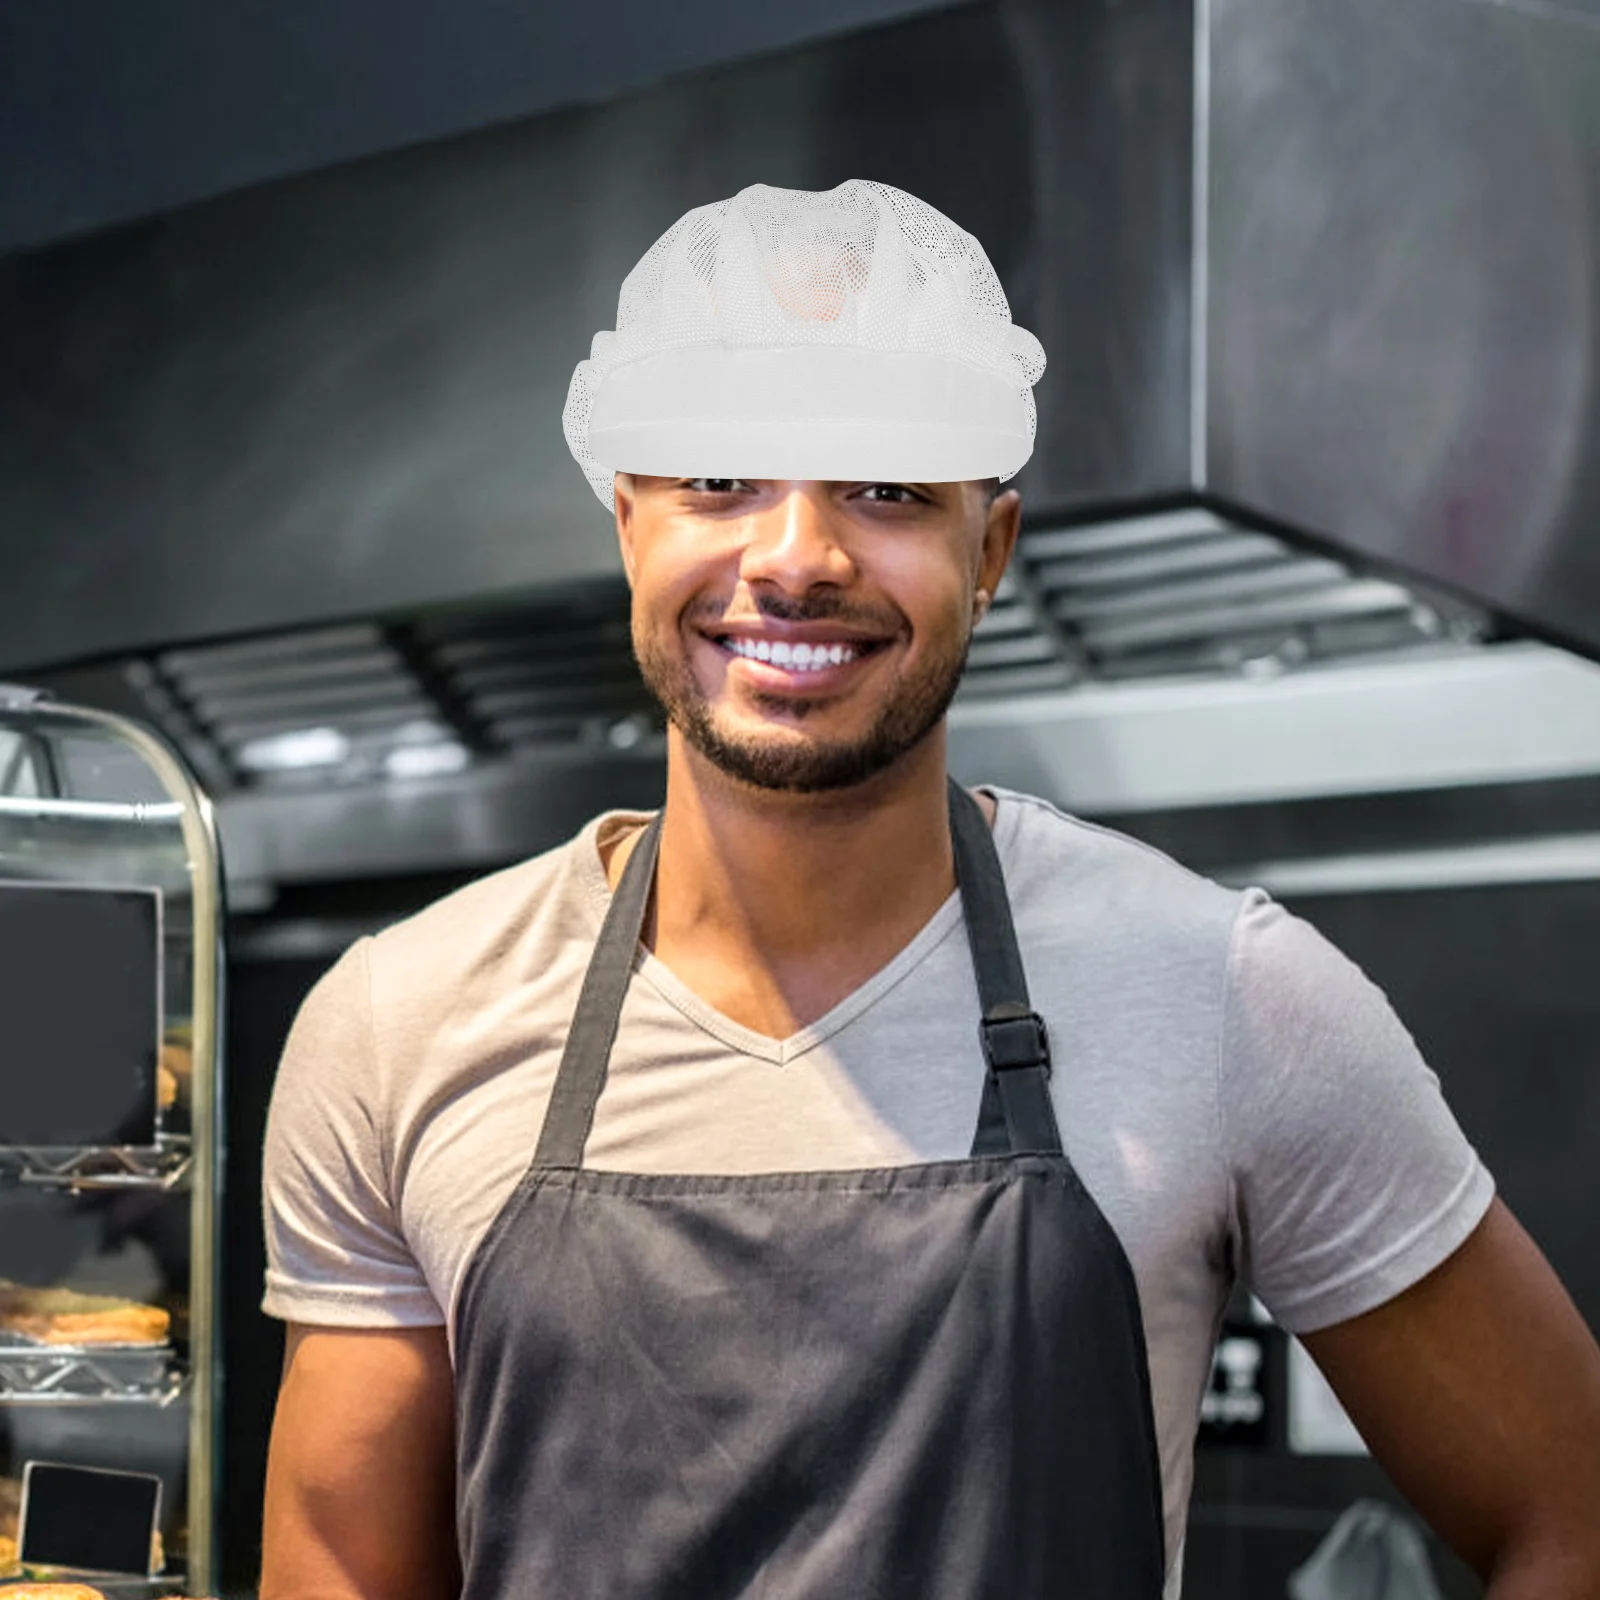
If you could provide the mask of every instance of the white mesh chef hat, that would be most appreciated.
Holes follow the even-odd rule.
[[[612,510],[614,471],[683,476],[943,481],[1014,476],[1032,452],[1037,417],[1031,388],[1045,369],[1044,351],[1033,334],[1013,324],[1004,291],[979,241],[930,206],[901,190],[870,180],[850,180],[821,193],[753,184],[727,200],[692,209],[662,235],[622,282],[615,331],[599,331],[572,379],[562,421],[566,440],[602,503]]]

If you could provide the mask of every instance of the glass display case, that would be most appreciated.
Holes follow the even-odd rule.
[[[0,686],[0,1578],[22,1558],[39,1561],[45,1483],[91,1481],[109,1484],[160,1480],[148,1571],[56,1557],[54,1564],[108,1572],[88,1580],[111,1597],[213,1593],[220,1354],[217,1333],[222,888],[212,806],[160,736],[120,716],[52,703],[29,690]],[[57,1514],[54,1538],[92,1551],[101,1523],[85,1514]],[[24,1479],[34,1484],[21,1549],[16,1545]]]

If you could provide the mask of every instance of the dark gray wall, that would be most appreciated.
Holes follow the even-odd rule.
[[[1179,488],[1187,467],[1189,27],[1183,8],[1161,0],[1059,7],[1046,0],[963,7],[642,91],[623,100],[286,181],[0,264],[0,672],[146,645],[496,595],[616,573],[611,522],[567,452],[559,419],[571,373],[597,329],[613,326],[621,277],[681,212],[757,181],[814,189],[863,175],[908,188],[982,240],[1023,324],[1041,333],[1051,364],[1039,387],[1039,448],[1019,483],[1034,506],[1067,506]]]
[[[701,66],[738,59],[946,5],[952,0],[672,0],[588,0],[583,4],[508,4],[501,0],[149,0],[133,7],[116,0],[0,0],[0,251],[100,227],[255,183],[620,93]]]
[[[1595,1245],[1600,1206],[1600,1167],[1594,1157],[1600,1110],[1600,1007],[1593,980],[1595,950],[1600,947],[1600,884],[1574,883],[1488,887],[1435,892],[1309,898],[1294,906],[1379,981],[1436,1069],[1455,1113],[1496,1177],[1501,1193],[1551,1260],[1590,1326],[1600,1334],[1600,1252]]]

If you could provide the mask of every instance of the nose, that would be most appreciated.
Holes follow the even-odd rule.
[[[842,520],[832,505],[824,483],[799,481],[782,485],[782,492],[749,516],[740,563],[740,578],[753,585],[765,582],[789,593],[802,594],[820,585],[845,586],[854,575],[854,564],[844,539]]]

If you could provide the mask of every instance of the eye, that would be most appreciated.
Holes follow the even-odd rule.
[[[693,492],[721,495],[733,493],[741,486],[748,488],[748,483],[744,480],[704,477],[684,480],[685,486]]]
[[[884,483],[866,484],[860,492],[864,496],[873,496],[871,503],[886,504],[913,504],[923,501],[923,497],[904,484]],[[894,498],[877,498],[875,491],[883,491]]]

